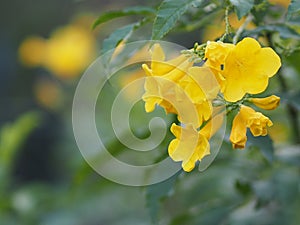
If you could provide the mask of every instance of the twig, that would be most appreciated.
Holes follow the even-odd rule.
[[[247,18],[246,19],[242,25],[240,26],[236,32],[235,36],[233,38],[233,44],[236,44],[239,39],[239,38],[242,33],[246,28],[248,25],[253,19],[254,18],[252,14],[248,14]]]

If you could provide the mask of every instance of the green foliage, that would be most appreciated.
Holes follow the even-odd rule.
[[[203,1],[199,0],[188,0],[184,1],[180,0],[164,0],[161,4],[158,10],[157,15],[155,19],[153,24],[152,37],[153,40],[158,40],[164,37],[171,29],[175,27],[176,23],[185,12],[192,6],[200,6]]]
[[[238,18],[240,19],[244,16],[248,14],[253,7],[254,5],[254,0],[230,0],[231,3],[235,8]]]
[[[182,169],[170,178],[162,182],[155,184],[146,187],[146,197],[147,207],[148,207],[151,218],[154,224],[158,223],[159,219],[160,204],[163,199],[171,195],[176,181],[178,177],[182,172]]]
[[[271,25],[259,26],[259,27],[249,31],[245,32],[244,35],[247,36],[261,35],[273,33],[278,33],[282,39],[295,39],[300,40],[300,36],[299,32],[298,32],[288,25],[286,24],[274,24],[276,25]]]
[[[123,40],[127,40],[135,29],[139,27],[140,23],[133,23],[120,28],[114,31],[108,38],[103,41],[103,44],[102,53],[108,52],[106,51],[111,50],[118,46]]]
[[[289,20],[294,16],[299,16],[300,14],[300,1],[298,0],[291,0],[291,2],[288,9],[287,18]]]
[[[254,147],[259,149],[263,155],[270,163],[273,161],[274,155],[274,148],[272,139],[267,135],[268,136],[264,136],[254,137],[249,131],[247,134],[248,139],[248,143],[250,147]]]
[[[32,131],[38,124],[40,119],[39,115],[35,112],[29,112],[25,114],[24,114],[13,123],[7,124],[3,127],[1,128],[0,137],[0,161],[1,167],[6,168],[10,166],[15,155],[18,150],[22,145]]]
[[[300,110],[300,91],[296,92],[292,94],[289,95],[288,99],[289,103],[295,107],[299,112]]]
[[[144,16],[149,14],[150,15],[155,13],[155,10],[152,8],[150,7],[139,6],[135,7],[132,7],[126,8],[122,10],[118,11],[112,11],[106,12],[102,14],[97,18],[92,27],[94,29],[101,24],[116,18],[133,15],[140,15]]]
[[[300,223],[300,195],[299,190],[300,146],[289,137],[296,133],[292,127],[299,121],[300,101],[299,83],[300,79],[299,51],[300,47],[299,8],[299,1],[293,0],[289,7],[285,21],[285,9],[279,6],[271,6],[268,1],[248,0],[166,0],[162,1],[144,1],[143,6],[131,7],[103,13],[93,24],[93,28],[117,18],[122,18],[126,22],[127,16],[136,16],[129,18],[127,25],[118,28],[109,35],[105,32],[105,25],[101,34],[109,36],[102,42],[102,53],[106,53],[118,46],[122,41],[127,42],[136,38],[134,34],[139,32],[141,28],[147,30],[148,21],[152,23],[152,39],[167,39],[193,46],[194,42],[203,43],[202,36],[208,32],[212,32],[211,27],[216,26],[219,31],[226,32],[219,24],[224,18],[224,8],[230,8],[229,12],[236,14],[240,18],[249,14],[250,21],[256,28],[249,30],[243,24],[236,27],[232,24],[230,33],[223,42],[229,42],[234,35],[238,40],[247,36],[256,38],[275,49],[282,59],[281,78],[277,75],[270,79],[269,91],[280,95],[282,104],[268,115],[273,122],[275,131],[268,136],[262,137],[254,137],[248,132],[248,144],[246,150],[233,150],[226,134],[220,151],[211,165],[200,172],[196,169],[189,173],[179,172],[167,180],[144,188],[123,186],[109,181],[98,175],[83,159],[76,146],[71,129],[62,128],[66,134],[56,143],[51,151],[64,167],[63,178],[57,182],[36,180],[35,182],[17,183],[10,170],[14,165],[16,155],[40,120],[40,115],[33,111],[20,116],[15,122],[5,124],[0,130],[0,224],[8,224],[77,225],[81,224],[138,225],[162,224],[173,225],[225,224],[236,225],[254,224],[291,225]],[[95,120],[99,134],[109,152],[116,158],[127,162],[132,161],[139,165],[159,161],[167,156],[167,148],[169,141],[174,137],[169,131],[161,144],[152,152],[137,153],[128,148],[115,138],[114,130],[111,124],[111,108],[118,91],[123,87],[120,82],[121,72],[114,75],[99,95],[99,101],[96,106],[96,115]],[[164,118],[168,126],[177,119],[172,115],[165,116],[163,109],[156,109],[153,113],[145,115],[143,102],[137,102],[131,111],[130,128],[137,137],[146,138],[149,134],[148,122],[154,117]],[[63,111],[57,113],[63,124],[69,124],[69,104]],[[66,84],[69,97],[73,95],[74,85],[70,82]],[[125,49],[118,55],[130,57],[130,49]],[[290,121],[289,107],[293,107],[295,116]],[[226,118],[229,125],[238,109]],[[282,140],[276,138],[281,132],[288,137]],[[61,166],[55,161],[49,171]],[[103,159],[95,157],[95,161],[101,163]],[[159,5],[156,12],[151,5]],[[105,109],[101,108],[99,102],[104,103]],[[131,18],[139,18],[134,24]],[[121,132],[126,137],[127,129]],[[114,0],[114,8],[119,3]],[[126,75],[133,69],[129,68]],[[125,1],[119,7],[124,7]]]

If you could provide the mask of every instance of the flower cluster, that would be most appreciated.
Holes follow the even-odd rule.
[[[143,97],[146,113],[154,110],[156,105],[161,106],[168,113],[174,113],[178,115],[179,125],[172,124],[171,131],[176,138],[169,145],[168,152],[173,161],[182,161],[182,168],[186,171],[191,171],[197,162],[210,153],[209,139],[215,134],[222,124],[223,117],[215,103],[220,102],[224,103],[228,112],[235,108],[239,110],[233,121],[230,139],[234,148],[244,148],[247,140],[246,133],[248,127],[254,136],[266,135],[268,126],[272,125],[272,120],[248,106],[244,103],[253,104],[260,108],[270,110],[278,106],[280,98],[274,95],[264,98],[252,98],[248,96],[261,93],[268,87],[269,78],[276,74],[281,65],[280,57],[270,48],[262,48],[254,38],[245,38],[235,45],[221,42],[210,42],[183,53],[179,57],[166,61],[164,52],[160,45],[154,44],[150,68],[146,63],[142,66],[147,76],[144,87],[145,91]],[[195,55],[203,56],[203,66],[194,65]],[[189,52],[194,54],[185,54]]]

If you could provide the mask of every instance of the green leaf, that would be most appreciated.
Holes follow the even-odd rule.
[[[244,33],[244,36],[254,36],[258,34],[262,34],[264,32],[268,32],[273,33],[278,32],[280,37],[284,39],[290,39],[288,38],[296,39],[300,40],[300,34],[296,31],[290,27],[284,24],[276,24],[272,25],[261,26],[255,29],[248,31]]]
[[[254,0],[230,0],[231,4],[234,6],[239,20],[244,16],[249,13],[252,8],[253,8],[254,4]]]
[[[300,1],[298,0],[292,0],[288,8],[287,19],[288,20],[289,20],[294,16],[298,15],[299,17],[300,13]]]
[[[11,124],[7,124],[3,127],[2,128],[0,132],[0,164],[5,167],[5,169],[10,166],[17,150],[20,148],[28,136],[37,125],[39,121],[40,118],[38,114],[34,112],[30,112],[23,115],[19,118],[13,123]]]
[[[251,188],[251,184],[248,182],[241,180],[236,180],[235,185],[235,187],[238,191],[239,192],[243,195],[246,196],[250,194],[251,194],[252,190]]]
[[[247,132],[247,139],[248,137],[247,143],[248,141],[247,146],[250,147],[257,147],[261,152],[266,159],[270,162],[272,162],[274,158],[274,148],[272,139],[267,135],[268,136],[261,136],[255,137],[249,132]]]
[[[170,178],[162,182],[148,186],[146,189],[146,201],[147,207],[149,210],[150,215],[152,220],[155,225],[158,221],[158,214],[160,207],[160,203],[162,199],[172,194],[172,191],[178,176],[181,174],[182,170],[178,172]]]
[[[104,13],[97,18],[92,27],[94,29],[99,25],[113,19],[126,16],[135,15],[141,15],[154,14],[155,12],[155,10],[154,9],[149,7],[138,6],[136,7],[130,7],[123,10],[117,11],[112,11]]]
[[[204,0],[164,0],[160,6],[158,10],[157,15],[153,24],[152,37],[153,40],[157,40],[163,38],[176,24],[176,23],[180,18],[189,8],[190,7],[195,6],[199,7],[203,1]]]
[[[120,42],[128,40],[134,30],[138,29],[139,27],[143,25],[143,21],[141,21],[139,22],[130,24],[120,28],[114,31],[108,38],[103,41],[103,45],[101,53],[104,53],[115,48],[116,47],[120,44]]]

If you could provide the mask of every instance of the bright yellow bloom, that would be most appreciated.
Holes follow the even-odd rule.
[[[175,135],[176,139],[172,140],[169,145],[168,152],[171,158],[175,161],[182,161],[182,167],[186,172],[190,172],[195,166],[195,164],[199,159],[199,161],[205,156],[210,154],[209,143],[206,137],[205,137],[190,124],[189,124],[184,127],[179,126],[173,123],[171,127],[171,132]]]
[[[159,105],[165,109],[166,113],[177,113],[171,103],[176,101],[176,95],[175,90],[176,84],[181,78],[185,76],[188,68],[192,66],[193,63],[189,61],[186,56],[182,55],[174,59],[168,61],[164,61],[165,57],[163,50],[159,44],[155,44],[152,54],[151,67],[150,69],[146,64],[141,65],[147,75],[144,88],[145,88],[145,94],[143,95],[143,99],[145,102],[145,108],[146,112],[150,112],[155,109],[155,105]]]
[[[189,100],[193,103],[193,107],[195,107],[198,116],[198,120],[196,124],[193,124],[196,128],[201,126],[202,123],[210,118],[212,114],[212,107],[211,100],[215,98],[219,91],[219,87],[218,83],[215,78],[214,75],[208,67],[191,67],[188,71],[188,75],[184,76],[179,82],[179,86],[177,93],[177,101],[182,101],[183,103],[184,99],[180,99],[178,92],[182,91],[187,95]],[[184,123],[193,121],[192,118],[183,118],[179,114],[178,118],[180,122]],[[192,117],[194,114],[189,115],[187,112],[185,115],[187,117]],[[191,112],[193,111],[187,108],[186,111]]]
[[[269,78],[276,74],[281,65],[280,57],[270,47],[261,48],[260,44],[253,38],[245,38],[235,46],[231,44],[226,44],[219,42],[208,42],[205,54],[207,61],[207,65],[212,68],[220,84],[225,99],[230,102],[235,102],[243,98],[246,93],[255,94],[263,92],[267,87]]]
[[[254,111],[253,109],[247,106],[241,105],[240,111],[239,112],[236,116],[233,121],[232,129],[230,137],[230,141],[232,142],[233,148],[244,148],[247,140],[246,133],[247,128],[250,128],[251,133],[255,136],[263,136],[267,135],[267,126],[269,127],[273,125],[272,121],[267,117],[262,114],[262,113]]]
[[[276,109],[280,102],[280,97],[273,95],[263,98],[251,98],[248,100],[258,107],[267,110],[271,110]]]

